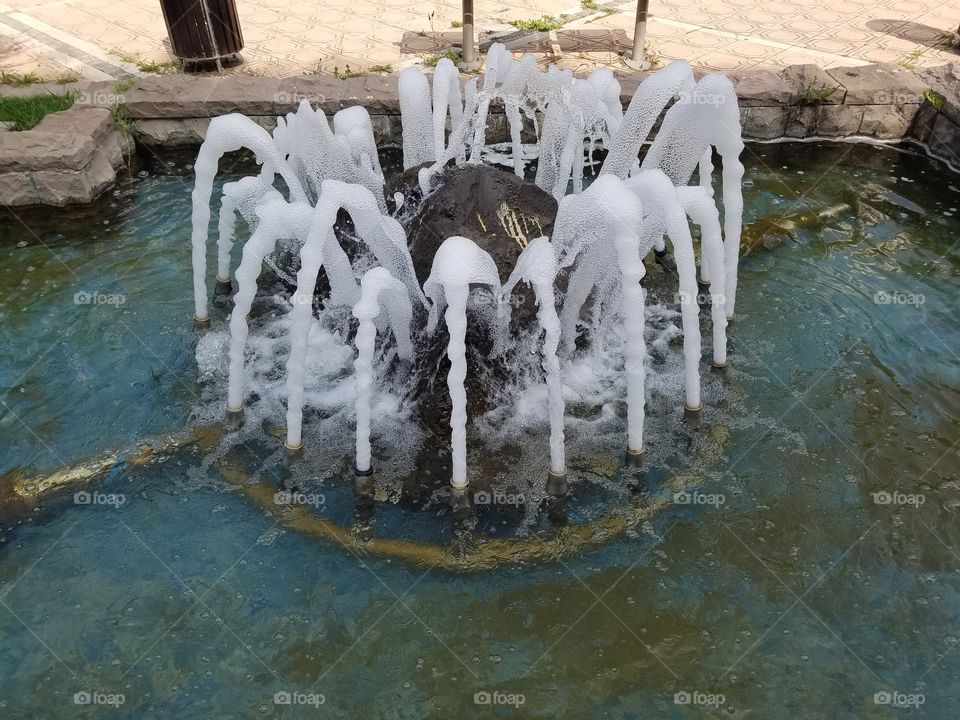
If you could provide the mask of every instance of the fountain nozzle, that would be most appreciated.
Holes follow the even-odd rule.
[[[641,448],[638,450],[634,450],[628,447],[625,458],[625,466],[636,469],[642,469],[644,465],[645,452],[645,448]]]
[[[217,276],[214,292],[214,296],[224,296],[231,295],[233,292],[232,280],[229,278],[224,279]]]
[[[284,466],[288,467],[298,461],[302,456],[304,447],[302,442],[293,447],[285,442],[284,441],[283,450],[283,462]]]
[[[238,428],[243,424],[244,418],[244,410],[243,406],[236,408],[234,408],[229,405],[227,407],[225,419],[225,424],[228,429],[234,429]]]
[[[703,408],[702,403],[694,409],[684,404],[684,421],[694,427],[697,427],[702,424],[703,416]]]
[[[566,469],[557,472],[550,468],[548,475],[546,485],[546,494],[553,497],[561,497],[566,495],[569,489],[568,482],[568,475]]]
[[[193,318],[194,322],[194,331],[204,331],[209,330],[210,326],[210,321],[208,316],[200,317],[194,314]]]

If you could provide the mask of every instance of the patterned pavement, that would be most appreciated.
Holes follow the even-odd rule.
[[[775,67],[796,63],[816,63],[825,68],[887,61],[906,67],[922,67],[960,60],[958,50],[946,47],[944,37],[960,25],[960,0],[841,0],[828,4],[812,0],[652,0],[648,28],[648,55],[661,64],[683,57],[699,68],[726,71],[757,66]],[[459,2],[396,0],[236,0],[245,42],[244,64],[232,71],[274,76],[368,70],[375,65],[400,70],[459,42],[461,32],[452,25],[461,18]],[[171,61],[159,0],[4,0],[0,5],[0,72],[33,73],[48,79],[72,75],[98,79],[121,76],[137,66],[148,72],[158,69],[149,65]],[[506,38],[512,51],[536,52],[541,63],[553,62],[582,71],[601,65],[621,67],[620,53],[631,46],[635,3],[584,0],[585,6],[567,4],[572,0],[476,0],[476,25],[481,43]],[[550,15],[565,23],[551,32],[519,34],[508,22],[535,18]]]

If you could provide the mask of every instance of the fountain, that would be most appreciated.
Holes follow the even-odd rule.
[[[619,81],[605,68],[581,79],[555,67],[541,72],[530,55],[517,60],[500,44],[490,47],[485,73],[462,86],[459,71],[448,59],[440,60],[431,79],[415,68],[399,75],[404,170],[413,173],[417,187],[406,191],[429,196],[444,180],[449,164],[461,167],[482,163],[491,104],[502,103],[510,133],[509,166],[522,179],[527,159],[537,158],[535,185],[560,202],[551,233],[529,238],[519,222],[511,236],[520,252],[507,268],[470,237],[446,237],[430,259],[411,255],[403,215],[408,195],[398,192],[388,199],[370,118],[361,106],[339,110],[332,121],[305,101],[270,133],[248,118],[234,114],[213,119],[195,165],[192,244],[195,325],[209,327],[206,256],[211,195],[220,157],[243,147],[254,153],[261,173],[224,185],[218,222],[216,294],[234,293],[230,329],[227,415],[233,426],[243,422],[248,321],[264,262],[275,268],[278,247],[294,259],[287,276],[297,288],[288,302],[289,353],[286,365],[286,459],[295,460],[303,449],[304,392],[308,339],[317,317],[336,330],[341,342],[355,344],[356,474],[364,478],[372,474],[371,399],[377,343],[396,347],[385,362],[402,363],[411,389],[424,365],[438,367],[436,338],[446,325],[453,489],[468,488],[468,348],[479,334],[492,340],[495,355],[504,356],[516,343],[518,324],[539,340],[539,367],[531,382],[545,383],[550,429],[547,492],[561,495],[566,489],[564,371],[572,356],[591,352],[590,331],[582,332],[581,313],[591,304],[593,330],[607,321],[621,324],[626,392],[625,442],[628,465],[642,467],[647,377],[645,259],[652,249],[662,258],[670,242],[676,266],[683,337],[685,414],[696,419],[703,412],[700,385],[701,335],[697,285],[697,249],[689,222],[699,227],[700,280],[710,286],[712,364],[719,369],[728,364],[726,330],[734,311],[742,212],[739,109],[730,81],[713,73],[696,82],[688,64],[679,60],[644,79],[623,112]],[[535,292],[536,318],[511,311],[515,290],[523,282]],[[232,278],[230,259],[238,214],[252,230]],[[723,221],[713,198],[713,151],[722,159]],[[663,121],[641,164],[638,154],[660,117]],[[480,286],[490,292],[488,307],[478,307],[473,292]],[[416,271],[428,261],[431,272],[422,286]],[[600,147],[607,152],[597,175],[594,153]],[[533,147],[522,142],[525,131],[537,141]]]

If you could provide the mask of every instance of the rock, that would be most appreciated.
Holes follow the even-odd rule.
[[[860,128],[864,110],[864,106],[838,105],[826,105],[819,108],[820,112],[817,134],[826,137],[847,137],[858,134]]]
[[[269,116],[275,114],[275,98],[282,91],[283,81],[274,78],[244,75],[229,75],[217,79],[207,95],[206,101],[202,106],[204,111],[201,116],[214,117],[230,113],[238,113],[249,116]]]
[[[919,70],[918,74],[924,83],[933,91],[942,98],[943,102],[939,110],[956,123],[960,124],[960,63],[950,63],[945,65]]]
[[[841,84],[817,65],[813,64],[789,65],[778,72],[785,87],[789,88],[793,104],[800,105],[812,105],[839,104],[845,102],[845,91]]]
[[[787,122],[787,107],[741,107],[740,112],[743,138],[747,139],[770,140],[782,137],[785,133]]]
[[[507,280],[524,245],[536,237],[551,234],[557,210],[557,202],[546,192],[506,171],[482,164],[447,168],[435,178],[436,188],[425,197],[407,223],[408,241],[417,277],[422,285],[428,278],[437,249],[448,237],[459,235],[469,238],[493,257],[503,283]],[[476,289],[468,314],[467,352],[468,356],[467,391],[469,417],[485,412],[488,390],[482,378],[507,372],[513,360],[498,350],[488,324],[482,321],[493,314],[493,298],[487,293]],[[445,378],[450,367],[445,352],[448,336],[442,318],[440,328],[419,350],[417,365],[418,384],[416,390],[417,410],[422,426],[440,438],[449,438],[450,400]],[[511,328],[532,327],[536,310],[533,291],[519,285],[515,292]],[[418,466],[438,477],[449,477],[449,456],[434,445],[418,459]],[[390,181],[391,188],[411,187],[417,168],[412,168]],[[478,371],[478,360],[485,368]]]
[[[132,138],[116,129],[110,109],[80,106],[46,116],[33,130],[0,134],[0,204],[8,206],[41,205],[63,206],[68,204],[89,202],[115,182],[117,169],[123,166],[132,149]]]
[[[933,130],[934,125],[939,114],[935,108],[928,104],[920,105],[909,130],[909,137],[923,144],[929,144],[930,137]]]
[[[150,118],[178,118],[209,117],[207,101],[216,83],[215,77],[175,76],[154,76],[141,79],[133,86],[124,92],[126,113],[131,119]]]
[[[960,127],[944,114],[938,114],[934,122],[929,141],[930,151],[936,156],[941,158],[955,166],[960,166],[960,158],[958,158],[958,148],[960,148]]]
[[[817,131],[818,121],[821,108],[817,106],[797,106],[788,108],[788,121],[784,133],[786,137],[801,139],[816,135]]]
[[[728,76],[734,86],[738,99],[741,108],[755,106],[771,107],[790,104],[793,99],[793,88],[785,82],[782,76],[775,71],[755,68],[745,71],[735,71]]]
[[[191,117],[187,118],[160,118],[135,120],[138,141],[149,148],[164,149],[197,148],[202,144],[210,119],[205,117]],[[276,125],[276,116],[271,115],[250,118],[268,131],[272,131]]]
[[[492,256],[504,282],[512,270],[516,259],[528,241],[542,235],[550,236],[557,210],[557,202],[546,192],[509,172],[490,166],[475,164],[447,169],[434,178],[437,188],[428,195],[408,225],[408,241],[418,280],[423,284],[428,278],[435,253],[445,239],[455,235],[467,237]]]
[[[894,65],[879,64],[873,65],[829,69],[825,72],[845,89],[846,95],[843,101],[849,105],[899,105],[910,104],[917,105],[923,102],[924,83],[912,72]]]
[[[907,135],[918,109],[917,105],[905,104],[907,105],[863,105],[864,111],[860,129],[858,134],[879,139],[899,139]]]

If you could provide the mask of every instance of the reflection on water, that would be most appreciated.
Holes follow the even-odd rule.
[[[276,524],[203,464],[203,454],[186,452],[142,470],[117,469],[77,503],[72,494],[46,498],[26,517],[4,513],[0,552],[1,711],[4,717],[384,717],[896,717],[917,705],[922,716],[949,717],[957,691],[960,546],[957,442],[960,438],[960,329],[957,314],[960,179],[916,157],[872,146],[754,145],[747,150],[746,233],[753,250],[742,263],[738,316],[731,332],[735,405],[726,414],[751,419],[733,424],[725,460],[711,466],[690,501],[589,552],[551,563],[531,562],[473,574],[457,574],[383,557],[362,556]],[[189,178],[138,177],[94,209],[6,219],[0,225],[0,391],[1,474],[21,466],[43,471],[180,427],[197,403],[195,339],[189,326]],[[408,516],[381,502],[360,518],[400,527]],[[341,512],[332,470],[317,480],[331,513]]]

